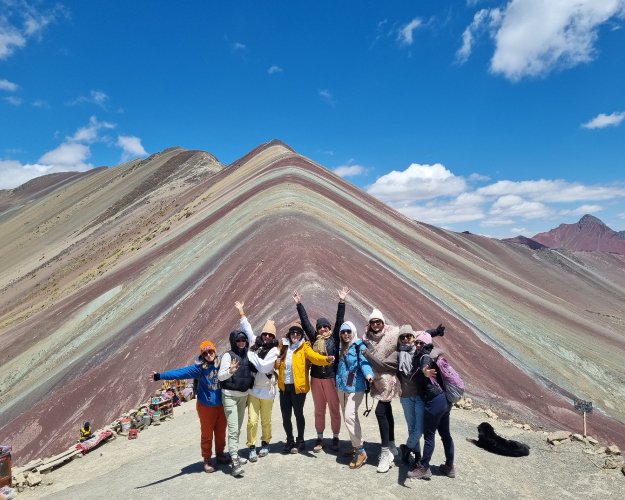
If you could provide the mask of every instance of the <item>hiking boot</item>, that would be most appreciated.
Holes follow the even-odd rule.
[[[291,449],[291,453],[304,452],[306,451],[305,441],[301,438],[297,438],[294,448]]]
[[[262,458],[263,457],[267,456],[269,454],[268,443],[263,441],[261,444],[261,447],[258,453],[258,457]]]
[[[355,453],[353,458],[349,465],[350,470],[351,469],[356,469],[361,467],[365,463],[367,459],[367,455],[364,449],[360,451],[356,453]]]
[[[211,460],[210,458],[205,458],[204,461],[203,467],[205,472],[207,473],[211,473],[215,471],[215,467],[212,465]]]
[[[338,452],[340,447],[339,440],[339,438],[337,437],[333,437],[331,447],[332,451]]]
[[[391,455],[392,453],[393,460],[397,459],[398,458],[400,453],[394,442],[389,442],[389,448]]]
[[[313,448],[313,452],[318,453],[322,450],[324,446],[322,438],[318,438],[315,443],[314,447]]]
[[[351,456],[355,455],[356,451],[357,451],[356,448],[352,447],[346,449],[342,451],[343,456]]]
[[[258,457],[255,446],[251,446],[249,449],[249,451],[248,460],[251,462],[256,462],[258,459]]]
[[[231,475],[235,477],[241,476],[243,474],[244,470],[243,470],[240,458],[237,456],[233,456],[232,459],[232,464]]]
[[[219,453],[221,454],[217,454],[216,459],[218,464],[228,464],[232,461],[231,460],[230,456],[226,453]]]
[[[287,454],[291,453],[294,448],[295,448],[295,444],[294,441],[290,440],[287,440],[282,450],[282,453]]]
[[[422,479],[429,480],[432,475],[430,468],[426,467],[419,463],[415,468],[411,470],[407,473],[407,477],[415,479]]]
[[[401,461],[406,464],[410,463],[410,458],[412,451],[407,445],[401,443],[400,447],[400,451]]]
[[[393,457],[389,449],[387,449],[382,451],[379,458],[379,463],[377,469],[377,473],[386,473],[393,465]]]
[[[439,467],[439,471],[446,476],[450,478],[455,478],[455,469],[453,465],[450,466],[446,464],[441,464]]]

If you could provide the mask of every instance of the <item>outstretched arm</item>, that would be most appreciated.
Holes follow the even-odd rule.
[[[238,311],[240,316],[240,329],[246,334],[250,347],[254,344],[256,340],[256,335],[254,335],[253,330],[245,314],[243,309],[244,303],[237,301],[235,303],[235,307]]]
[[[301,301],[301,295],[295,290],[292,296],[295,303],[300,321],[305,332],[313,344],[316,340],[316,331],[309,319],[305,309]]]
[[[333,331],[333,337],[336,345],[340,345],[340,327],[344,321],[345,311],[345,302],[346,298],[350,291],[347,287],[343,287],[342,289],[337,291],[339,297],[339,301],[337,309],[336,318]]]

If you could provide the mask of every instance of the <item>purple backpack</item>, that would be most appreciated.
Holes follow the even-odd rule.
[[[441,355],[436,362],[438,374],[440,375],[440,379],[443,383],[442,389],[445,391],[447,399],[450,403],[455,403],[461,399],[464,393],[465,386],[463,381],[459,374],[454,370],[446,359]]]

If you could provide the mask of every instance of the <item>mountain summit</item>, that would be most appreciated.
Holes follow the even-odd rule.
[[[537,234],[531,239],[551,248],[562,248],[572,251],[580,251],[591,252],[595,251],[625,255],[625,239],[617,232],[611,229],[599,219],[591,215],[585,214],[576,224],[561,224],[558,227],[547,232]]]

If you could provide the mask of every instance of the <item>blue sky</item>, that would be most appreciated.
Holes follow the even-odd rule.
[[[625,0],[558,0],[280,1],[66,1],[0,0],[0,189],[9,189],[43,173],[109,166],[176,146],[209,151],[227,164],[263,142],[276,138],[413,218],[445,228],[496,237],[529,236],[592,213],[617,231],[625,227]]]

